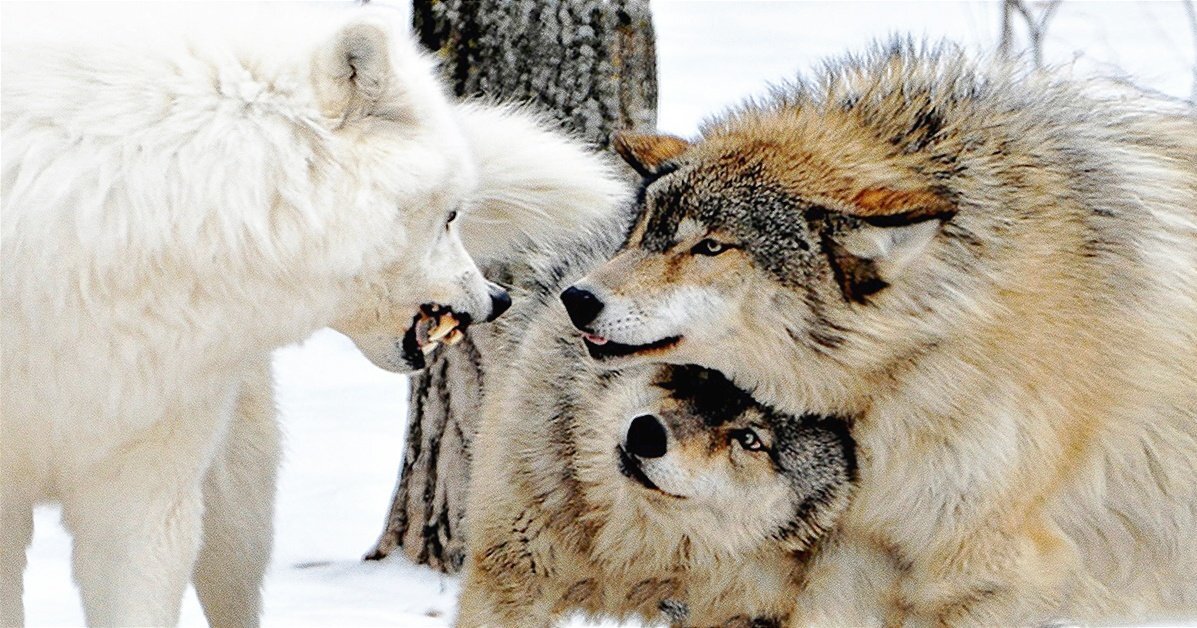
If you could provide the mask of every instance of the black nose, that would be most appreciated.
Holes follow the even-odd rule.
[[[512,303],[509,293],[504,289],[496,284],[491,284],[490,289],[491,311],[485,322],[490,322],[496,319],[509,309]]]
[[[573,324],[580,329],[592,322],[605,306],[593,293],[571,286],[561,293],[560,297]]]
[[[643,458],[656,458],[664,456],[667,450],[667,434],[665,428],[657,418],[651,415],[643,415],[634,418],[627,432],[626,445],[626,450],[630,453]]]

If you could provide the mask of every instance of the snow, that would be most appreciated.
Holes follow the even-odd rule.
[[[266,588],[264,624],[283,626],[312,625],[444,626],[457,592],[457,581],[399,559],[368,563],[360,560],[381,531],[401,457],[406,411],[406,378],[377,369],[359,355],[348,338],[324,329],[304,343],[277,351],[274,362],[280,411],[285,431],[285,450],[277,503],[277,530],[274,554]],[[26,578],[27,619],[30,625],[80,625],[84,616],[69,574],[69,538],[58,523],[58,508],[39,509]],[[195,594],[189,592],[183,610],[182,625],[205,625]]]
[[[373,368],[341,335],[325,329],[303,344],[278,350],[275,359],[279,407],[287,437],[279,489],[275,551],[265,590],[265,624],[281,626],[356,625],[387,626],[445,626],[453,616],[458,580],[396,558],[381,562],[361,562],[382,528],[402,453],[406,407],[405,378]],[[819,60],[897,33],[952,38],[973,50],[992,49],[998,37],[998,3],[932,2],[704,2],[657,0],[653,5],[658,44],[660,89],[659,126],[665,131],[692,136],[701,119],[798,72],[815,67]],[[1190,94],[1197,57],[1180,2],[1125,3],[1065,1],[1051,24],[1045,53],[1048,63],[1070,67],[1080,76],[1095,72],[1123,72],[1145,85],[1180,98]],[[80,625],[84,617],[70,575],[69,538],[60,526],[58,508],[44,507],[37,510],[35,538],[29,552],[25,600],[29,626]],[[201,626],[205,621],[192,592],[184,602],[182,625]],[[398,20],[407,21],[406,1],[389,2]],[[4,20],[14,19],[8,5]]]

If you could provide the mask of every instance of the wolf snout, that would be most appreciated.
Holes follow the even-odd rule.
[[[484,322],[491,322],[495,320],[509,309],[512,303],[509,293],[502,287],[494,283],[488,282],[488,289],[491,305],[490,313]]]
[[[571,321],[577,328],[582,329],[594,321],[604,307],[604,303],[595,295],[591,292],[572,286],[561,293],[560,298],[566,309]]]
[[[628,429],[625,446],[626,451],[640,458],[659,458],[665,455],[667,451],[667,432],[664,426],[657,417],[650,415],[644,415],[634,418]]]

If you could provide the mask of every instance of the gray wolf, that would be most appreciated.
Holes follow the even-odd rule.
[[[464,133],[478,174],[476,186],[463,201],[459,231],[465,248],[481,265],[501,265],[519,259],[529,248],[546,247],[606,220],[613,206],[626,204],[630,189],[625,177],[616,174],[608,159],[556,131],[535,113],[507,105],[467,103],[454,106],[454,117]],[[243,384],[224,445],[205,477],[203,545],[195,571],[195,583],[207,617],[214,626],[254,625],[260,611],[262,580],[270,559],[273,505],[280,446],[280,428],[273,403],[268,357],[264,355],[259,367]],[[357,302],[368,304],[333,326],[344,332],[350,330],[359,347],[369,342],[380,349],[406,341],[412,324],[410,312],[378,290],[367,290]],[[423,326],[427,318],[416,325],[428,343],[420,353],[438,344]],[[375,360],[376,365],[394,370],[390,362]]]
[[[467,559],[456,624],[460,626],[547,626],[571,613],[695,626],[776,626],[790,617],[802,583],[806,556],[847,506],[854,474],[854,450],[842,419],[776,413],[751,399],[715,371],[693,366],[635,367],[614,373],[590,363],[556,297],[567,277],[577,277],[581,260],[602,261],[619,240],[603,245],[622,229],[582,237],[586,244],[532,258],[524,281],[512,288],[516,303],[511,313],[486,331],[497,332],[511,362],[488,372],[466,514]]]
[[[90,625],[172,625],[201,546],[202,483],[230,431],[243,382],[262,380],[268,352],[383,300],[406,321],[406,339],[452,312],[451,331],[495,316],[506,297],[483,278],[461,243],[454,219],[478,178],[469,148],[428,59],[383,19],[355,14],[241,32],[149,33],[121,40],[6,43],[3,55],[2,321],[3,440],[0,446],[3,543],[0,547],[0,624],[21,624],[21,585],[33,503],[58,500],[74,542],[73,565]],[[407,371],[422,364],[419,341],[376,343],[356,337],[374,360]],[[241,404],[263,405],[252,395]]]
[[[779,411],[811,411],[849,416],[861,456],[859,489],[833,541],[821,547],[798,605],[806,622],[1024,625],[1049,621],[1138,622],[1197,618],[1197,482],[1197,191],[1197,120],[1192,109],[1000,63],[979,65],[950,46],[931,48],[900,42],[827,64],[817,79],[784,86],[709,122],[695,142],[669,136],[625,135],[616,147],[644,177],[641,212],[621,252],[561,295],[591,357],[604,364],[693,363],[717,370]]]

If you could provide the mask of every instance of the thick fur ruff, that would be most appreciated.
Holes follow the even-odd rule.
[[[861,486],[834,542],[822,548],[799,606],[814,623],[1030,624],[1051,621],[1134,622],[1197,618],[1197,543],[1197,328],[1197,120],[1191,110],[1125,92],[1104,97],[1088,86],[995,63],[980,69],[952,47],[928,50],[901,43],[826,65],[818,81],[790,85],[711,122],[696,143],[670,137],[624,136],[618,148],[646,178],[642,214],[621,254],[577,284],[605,305],[582,330],[606,342],[590,351],[609,365],[648,361],[689,362],[721,370],[758,397],[791,412],[814,410],[856,416],[852,433],[861,448]],[[672,345],[627,355],[628,349],[676,337]],[[615,342],[623,355],[603,354]]]
[[[277,439],[268,394],[267,352],[382,300],[411,320],[422,303],[442,303],[481,321],[490,314],[489,290],[448,220],[473,188],[476,174],[469,149],[428,60],[383,20],[356,13],[280,23],[280,31],[209,37],[188,31],[78,44],[23,42],[3,50],[2,352],[3,440],[0,444],[4,538],[0,625],[21,624],[21,579],[34,502],[59,500],[74,541],[74,571],[91,625],[169,625],[176,621],[182,595],[200,550],[201,526],[209,536],[197,568],[197,585],[210,617],[218,623],[254,623],[260,601],[254,587],[243,598],[226,595],[229,582],[260,582],[262,564],[220,574],[207,552],[266,554]],[[246,476],[265,481],[253,513],[209,501],[209,514],[222,512],[232,519],[201,523],[201,485],[242,487]],[[229,540],[237,518],[244,519],[253,539]],[[379,360],[405,366],[393,341]],[[214,475],[207,474],[214,459],[237,461]],[[238,405],[245,422],[229,425]]]
[[[580,342],[570,339],[570,326],[556,294],[573,278],[611,255],[625,230],[616,216],[608,224],[572,243],[526,253],[515,294],[517,306],[494,326],[507,361],[489,367],[480,427],[472,449],[475,453],[467,515],[465,579],[456,624],[460,626],[547,626],[572,613],[695,626],[774,626],[792,616],[808,551],[847,507],[854,471],[854,451],[842,420],[777,415],[755,403],[716,373],[693,367],[637,367],[613,374],[590,363]],[[628,425],[636,417],[659,417],[668,433],[668,451],[659,457],[637,458]],[[748,452],[732,438],[749,425],[759,431],[769,450]]]

